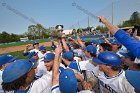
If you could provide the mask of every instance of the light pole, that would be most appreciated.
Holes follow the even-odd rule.
[[[114,2],[112,0],[112,24],[114,24]],[[111,37],[111,33],[109,31],[108,35],[109,33],[109,39]]]

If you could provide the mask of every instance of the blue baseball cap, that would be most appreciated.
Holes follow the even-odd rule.
[[[77,89],[78,85],[77,80],[74,73],[71,69],[64,69],[60,74],[59,79],[59,83],[60,91],[63,93],[77,93]]]
[[[72,52],[68,51],[66,53],[65,51],[62,55],[62,58],[70,60],[74,60],[73,59],[74,56]]]
[[[51,45],[51,49],[54,50],[56,49],[56,45]]]
[[[13,61],[17,59],[18,57],[19,56],[14,56],[7,54],[3,54],[5,55],[0,56],[0,66],[2,66],[2,65]]]
[[[34,65],[34,63],[28,60],[23,59],[19,59],[21,60],[18,60],[7,66],[3,72],[2,77],[2,79],[4,83],[8,83],[13,81],[16,80],[30,71]]]
[[[34,58],[30,58],[29,61],[33,63],[33,67],[31,68],[35,68],[39,65],[38,64]]]
[[[33,46],[37,44],[39,44],[39,42],[35,41],[32,42]]]
[[[91,40],[91,43],[98,45],[98,41],[96,40]]]
[[[125,74],[126,78],[131,85],[137,90],[140,92],[140,79],[139,81],[140,76],[140,72],[139,71],[127,70],[126,69]]]
[[[55,55],[52,53],[48,53],[45,55],[44,62],[48,62],[54,60]]]
[[[42,50],[46,50],[46,46],[42,45],[42,47],[41,45],[39,49]]]
[[[32,58],[33,56],[37,55],[38,52],[29,52],[28,54],[28,58]]]
[[[118,44],[116,45],[121,45],[121,44],[118,40],[114,40],[112,43],[113,45]]]
[[[89,45],[85,47],[84,50],[86,50],[93,54],[96,54],[97,49],[95,49],[97,48],[91,45]]]
[[[121,64],[121,59],[117,54],[112,52],[107,51],[105,52],[101,52],[98,56],[98,57],[93,58],[93,62],[97,63],[98,64],[104,64],[112,66],[120,66]]]

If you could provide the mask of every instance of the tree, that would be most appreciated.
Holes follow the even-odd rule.
[[[100,30],[101,33],[107,32],[108,31],[107,27],[102,26],[98,26],[97,25],[96,30]]]
[[[122,25],[122,27],[127,27],[132,26],[132,24],[130,20],[126,20],[128,21],[124,21]]]
[[[29,39],[36,39],[36,30],[37,30],[35,25],[31,25],[29,26],[28,27],[28,35],[27,35]]]
[[[0,43],[4,43],[15,42],[20,40],[20,35],[12,34],[14,33],[10,34],[5,31],[4,30],[1,34],[0,32]]]
[[[3,43],[10,42],[10,34],[8,34],[8,33],[4,31],[3,33],[2,31],[0,38],[0,42]]]
[[[136,25],[140,24],[140,13],[136,11],[136,12],[133,13],[130,18],[131,25]]]

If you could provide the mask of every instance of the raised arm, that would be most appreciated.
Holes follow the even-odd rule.
[[[79,44],[81,47],[85,47],[85,45],[81,40],[80,36],[78,34],[77,36],[77,40]]]
[[[105,25],[109,30],[112,34],[113,35],[120,29],[116,26],[115,26],[109,22],[106,18],[107,17],[101,16],[99,18],[102,23],[105,24]]]
[[[65,35],[62,35],[61,39],[62,37],[61,41],[62,40],[63,47],[65,51],[69,51],[69,48],[64,38],[65,38]]]
[[[52,86],[53,86],[59,83],[59,73],[60,61],[59,62],[61,51],[62,53],[62,46],[60,44],[55,50],[55,55],[53,67],[52,76]]]
[[[109,30],[121,44],[122,44],[130,51],[137,57],[140,58],[140,53],[139,55],[140,51],[140,42],[137,40],[136,40],[129,35],[128,33],[123,30],[122,30],[117,27],[113,25],[108,21],[107,20],[104,16],[100,16],[99,19],[100,19],[102,23],[104,23]]]

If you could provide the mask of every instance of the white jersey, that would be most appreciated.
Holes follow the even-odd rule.
[[[1,69],[0,71],[0,93],[4,93],[3,88],[2,90],[2,85],[1,85],[3,81],[2,79],[2,75],[3,71]]]
[[[44,75],[33,83],[33,85],[29,92],[30,93],[51,93],[51,87],[52,75],[48,74]]]
[[[122,56],[120,53],[120,52],[125,53],[127,53],[127,48],[126,47],[122,45],[122,47],[115,53],[118,54],[121,58]]]
[[[136,57],[134,61],[134,63],[135,63],[139,64],[140,62],[140,58],[138,58]]]
[[[51,93],[51,89],[52,77],[50,74],[45,74],[47,75],[44,75],[40,78],[31,83],[31,84],[27,89],[29,90],[25,93]],[[9,92],[5,92],[8,93],[15,93],[15,91],[11,91]],[[26,90],[22,90],[24,91]],[[23,92],[23,93],[24,93],[25,92]]]
[[[55,84],[57,85],[52,86],[51,91],[51,93],[61,93],[61,92],[59,88],[59,84]],[[79,92],[76,93],[95,93],[93,91],[87,90],[83,90]]]
[[[47,70],[44,64],[44,58],[46,54],[47,53],[43,54],[39,51],[38,54],[39,59],[38,62],[37,71],[36,76],[37,78],[41,77],[41,76],[46,74],[47,72]]]
[[[83,70],[94,71],[95,67],[94,65],[89,62],[89,60],[87,61],[79,61],[81,62],[74,61],[70,63],[68,67],[79,71]]]
[[[39,49],[33,49],[28,52],[34,52],[38,53],[39,51]]]
[[[125,76],[125,72],[122,70],[118,75],[111,77],[106,76],[103,72],[100,72],[97,77],[98,77],[100,86],[101,93],[107,92],[108,93],[135,93],[133,86],[128,82]]]
[[[57,85],[52,86],[51,91],[51,93],[61,93],[60,89],[59,88],[59,84],[55,84]]]
[[[100,53],[99,49],[100,51],[100,46],[98,44],[96,48],[97,50],[96,54],[98,55]]]

